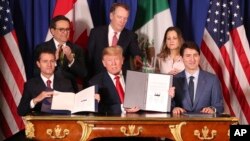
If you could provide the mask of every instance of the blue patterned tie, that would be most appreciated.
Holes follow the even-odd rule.
[[[42,112],[51,113],[51,107],[52,97],[47,97],[49,98],[46,98],[43,100],[41,110]],[[51,82],[52,84],[51,80],[47,80],[46,82],[47,86],[46,87],[46,91],[52,91],[53,90],[51,86]]]

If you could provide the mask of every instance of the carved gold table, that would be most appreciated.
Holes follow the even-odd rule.
[[[26,116],[24,117],[25,123],[25,129],[26,137],[31,139],[40,140],[47,140],[45,141],[54,140],[77,140],[82,141],[89,140],[100,137],[163,137],[168,138],[173,140],[182,141],[189,140],[187,141],[203,140],[224,141],[229,140],[229,129],[231,124],[238,124],[238,119],[234,117],[198,117],[176,116],[172,116],[168,114],[164,113],[145,113],[143,114],[130,114],[119,116],[98,116],[90,115],[86,116],[82,115],[59,115],[55,116],[55,115]]]

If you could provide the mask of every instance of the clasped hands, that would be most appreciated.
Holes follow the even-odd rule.
[[[66,57],[70,64],[73,60],[74,58],[74,53],[72,53],[72,51],[70,47],[68,46],[62,46],[62,51],[63,53]],[[56,59],[57,61],[60,57],[59,53],[60,51],[59,47],[56,51],[55,55],[56,57]]]

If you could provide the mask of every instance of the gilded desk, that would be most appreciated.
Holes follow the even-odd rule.
[[[40,140],[47,140],[45,141],[54,140],[78,140],[82,141],[89,140],[100,137],[126,137],[130,136],[141,137],[163,137],[178,141],[193,140],[191,141],[199,140],[203,140],[224,141],[229,140],[229,130],[231,124],[238,124],[238,119],[234,117],[196,117],[194,116],[190,117],[182,115],[183,116],[173,116],[169,114],[163,113],[146,113],[141,114],[130,114],[118,116],[105,116],[83,115],[48,115],[24,116],[25,124],[25,129],[26,137],[31,139]]]

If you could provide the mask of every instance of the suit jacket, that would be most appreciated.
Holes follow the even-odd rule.
[[[96,75],[89,81],[89,85],[94,85],[98,87],[98,92],[100,95],[100,99],[101,99],[98,105],[98,112],[102,114],[114,115],[118,115],[121,114],[121,104],[120,99],[115,86],[111,78],[107,72],[107,71],[103,72],[102,72]]]
[[[71,43],[72,42],[66,42],[66,45],[70,47],[72,51],[75,55],[75,59],[74,62],[71,67],[68,67],[69,62],[68,61],[64,56],[63,65],[60,65],[59,60],[58,60],[55,73],[59,74],[63,76],[68,79],[70,79],[74,88],[75,93],[76,92],[78,91],[76,79],[77,78],[82,79],[80,80],[84,81],[87,75],[87,70],[85,61],[86,59],[84,53],[84,52],[81,48],[76,45]],[[39,57],[38,54],[41,48],[46,47],[50,47],[55,51],[56,51],[56,47],[54,42],[52,38],[51,40],[48,41],[38,45],[36,48],[35,53],[35,60]],[[35,64],[35,76],[40,74],[40,72],[37,66]]]
[[[195,100],[193,106],[192,105],[188,89],[188,84],[186,78],[185,71],[183,71],[173,77],[173,84],[175,88],[175,96],[173,99],[172,104],[172,108],[176,107],[180,107],[184,108],[187,112],[199,112],[205,107],[211,107],[209,106],[215,107],[218,113],[222,113],[224,110],[223,100],[221,87],[218,79],[215,75],[205,71],[201,70],[200,71],[198,77],[198,81],[197,88],[195,96]]]
[[[91,30],[90,35],[88,41],[88,59],[89,67],[91,73],[93,73],[89,75],[92,76],[101,72],[105,70],[105,68],[102,63],[102,52],[104,48],[109,46],[108,39],[108,25],[105,26],[97,27]],[[137,39],[137,35],[131,31],[127,30],[128,29],[123,29],[121,32],[119,39],[117,44],[121,46],[123,49],[124,62],[123,67],[123,72],[125,73],[127,72],[125,71],[130,69],[130,57],[133,57],[137,55],[141,56],[141,52],[139,48]]]
[[[41,92],[46,90],[46,86],[41,77],[40,75],[29,80],[24,84],[24,88],[22,97],[17,109],[20,116],[24,116],[31,112],[32,111],[40,111],[41,109],[42,101],[36,104],[34,108],[32,110],[30,107],[30,103],[32,99],[38,96]],[[63,92],[73,92],[74,90],[70,81],[70,80],[64,78],[57,75],[54,75],[54,81],[53,86],[54,90],[60,91]]]

